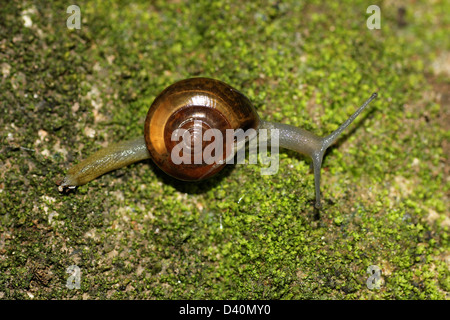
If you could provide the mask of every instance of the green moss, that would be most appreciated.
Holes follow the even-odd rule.
[[[447,158],[448,125],[445,121],[446,104],[439,97],[448,92],[449,76],[433,67],[450,45],[447,33],[449,3],[417,1],[406,4],[406,24],[402,26],[396,6],[381,2],[382,26],[380,30],[366,29],[367,3],[361,0],[348,4],[321,1],[245,2],[203,1],[136,1],[131,4],[119,1],[82,1],[76,4],[81,8],[82,25],[80,30],[67,30],[67,2],[25,1],[8,2],[0,12],[0,65],[2,89],[0,107],[0,298],[13,299],[354,299],[448,299],[450,275],[448,265],[449,248]],[[148,107],[159,92],[174,81],[191,76],[208,76],[224,80],[248,95],[262,118],[300,126],[323,136],[335,129],[375,90],[380,96],[326,155],[322,176],[323,210],[314,210],[314,182],[307,159],[290,151],[281,150],[279,172],[272,176],[260,176],[261,164],[228,166],[216,177],[196,184],[184,183],[168,177],[149,161],[115,171],[67,194],[59,194],[54,183],[70,166],[106,144],[140,134]],[[380,266],[383,280],[381,288],[373,291],[366,286],[368,266]],[[82,272],[80,290],[66,288],[68,266],[77,264]],[[29,14],[34,26],[25,28],[22,17]]]

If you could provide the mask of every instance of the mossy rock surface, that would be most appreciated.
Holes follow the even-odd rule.
[[[380,1],[381,29],[367,29],[367,1],[336,2],[330,1],[163,1],[76,1],[81,13],[80,29],[67,29],[68,1],[9,1],[2,4],[0,19],[0,299],[448,299],[450,287],[449,216],[449,138],[450,46],[449,39],[450,5],[449,1],[405,1],[402,8],[396,1]],[[281,149],[278,174],[271,176],[260,176],[261,164],[228,166],[215,178],[196,184],[181,182],[164,175],[150,160],[138,163],[101,177],[64,195],[58,191],[55,182],[72,165],[105,145],[141,134],[147,109],[157,94],[174,81],[195,76],[218,78],[249,96],[262,118],[303,127],[321,136],[332,132],[375,90],[380,95],[326,155],[322,175],[323,210],[314,210],[314,183],[308,158]],[[77,266],[81,272],[79,289],[67,287],[69,266]],[[367,285],[372,265],[382,270],[379,289]]]

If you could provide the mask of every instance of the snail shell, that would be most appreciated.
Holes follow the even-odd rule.
[[[259,116],[249,99],[240,92],[223,82],[214,79],[204,78],[192,78],[177,82],[168,87],[157,96],[148,111],[144,127],[144,135],[147,147],[151,157],[158,167],[168,174],[180,180],[195,181],[210,177],[222,169],[225,164],[225,160],[233,150],[228,150],[223,140],[223,161],[209,164],[203,158],[200,164],[194,162],[195,152],[203,152],[207,145],[214,142],[203,141],[203,133],[209,129],[217,129],[222,133],[222,137],[226,136],[226,129],[257,129],[260,122]],[[190,140],[185,147],[192,150],[190,163],[173,164],[172,151],[179,142],[172,135],[176,129],[184,129],[190,133]],[[197,142],[202,144],[201,150],[193,150]]]

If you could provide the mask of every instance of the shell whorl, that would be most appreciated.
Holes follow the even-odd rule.
[[[152,104],[147,115],[144,127],[144,133],[146,144],[152,159],[166,173],[178,179],[195,181],[210,177],[222,169],[225,163],[217,163],[207,164],[203,158],[201,163],[194,163],[195,153],[191,154],[191,163],[175,164],[171,156],[173,148],[180,143],[178,139],[173,140],[172,133],[177,129],[186,129],[190,134],[187,145],[187,150],[196,143],[200,143],[202,152],[208,144],[214,142],[204,141],[202,134],[209,129],[219,129],[225,141],[226,129],[241,129],[246,130],[250,128],[256,129],[259,125],[260,121],[255,109],[247,97],[232,87],[220,81],[207,78],[191,78],[174,83],[158,95]],[[230,155],[225,152],[227,148],[223,144],[223,160]]]

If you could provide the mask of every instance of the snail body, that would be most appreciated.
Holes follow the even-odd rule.
[[[141,160],[151,159],[166,173],[180,180],[197,181],[212,177],[226,165],[226,160],[233,156],[237,149],[224,148],[225,153],[217,155],[220,161],[189,161],[196,159],[198,150],[202,153],[210,144],[204,141],[203,132],[211,129],[226,137],[226,130],[254,130],[259,133],[261,129],[278,130],[279,146],[308,156],[312,159],[315,179],[316,207],[320,209],[320,173],[322,160],[326,150],[366,107],[376,97],[375,93],[346,121],[337,130],[325,137],[320,137],[311,132],[295,126],[261,120],[251,102],[245,95],[227,84],[218,80],[207,78],[190,78],[172,84],[157,96],[149,109],[144,126],[144,136],[111,145],[100,150],[71,168],[63,179],[58,182],[60,191],[84,184],[108,172]],[[178,154],[179,139],[187,137],[184,151],[192,151],[182,164],[174,160]]]

